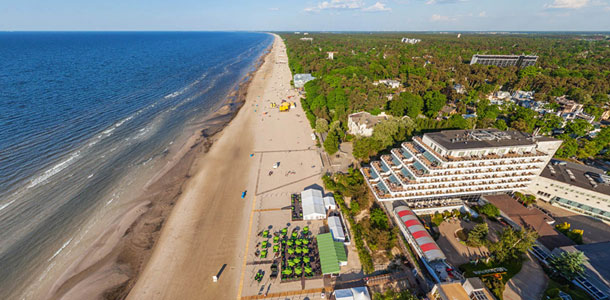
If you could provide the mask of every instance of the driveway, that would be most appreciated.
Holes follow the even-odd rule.
[[[538,299],[540,299],[547,286],[548,278],[537,261],[534,260],[532,256],[528,252],[527,259],[523,264],[522,270],[507,282],[503,296],[504,300]]]

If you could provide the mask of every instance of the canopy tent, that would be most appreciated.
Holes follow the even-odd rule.
[[[330,231],[334,240],[340,242],[345,242],[345,236],[341,221],[339,217],[335,216],[332,216],[328,218],[328,225],[330,229]]]
[[[366,287],[353,287],[355,288],[339,289],[334,291],[336,300],[370,300],[371,298],[369,293]]]
[[[320,257],[320,262],[323,275],[324,274],[338,274],[340,271],[340,266],[347,263],[347,257],[344,246],[342,243],[334,241],[331,233],[324,233],[326,234],[321,234],[316,237],[317,241],[317,245]]]
[[[321,191],[316,189],[308,189],[301,192],[301,197],[303,212],[303,220],[309,220],[322,219],[326,218],[326,211]]]
[[[336,208],[336,204],[333,196],[327,196],[323,198],[325,208],[328,210],[335,210]]]

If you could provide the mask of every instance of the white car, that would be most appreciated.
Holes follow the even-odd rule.
[[[279,167],[280,163],[281,162],[276,162],[273,166],[274,169],[277,169]]]

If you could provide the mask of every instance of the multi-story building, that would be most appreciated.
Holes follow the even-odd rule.
[[[493,65],[500,67],[512,66],[516,66],[521,68],[529,66],[533,66],[537,63],[538,56],[522,55],[485,55],[475,54],[472,58],[470,64]]]
[[[385,120],[389,117],[383,113],[377,116],[375,116],[367,112],[357,112],[359,113],[350,114],[348,117],[348,125],[349,133],[353,135],[370,137],[373,134],[374,128],[377,124],[383,120]]]
[[[434,199],[464,197],[525,189],[542,171],[561,144],[561,140],[545,137],[536,137],[517,131],[502,131],[495,129],[479,129],[475,130],[450,130],[425,134],[420,137],[414,137],[412,141],[402,143],[401,147],[392,149],[390,154],[382,155],[380,160],[374,161],[369,165],[360,169],[378,201]]]
[[[527,190],[542,200],[572,211],[588,215],[610,223],[610,176],[606,176],[602,170],[588,166],[560,160],[552,160],[551,162],[533,182]]]

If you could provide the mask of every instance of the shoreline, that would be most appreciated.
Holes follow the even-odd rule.
[[[263,114],[262,100],[271,96],[267,91],[274,86],[271,77],[278,69],[276,54],[280,51],[282,40],[275,34],[272,49],[265,57],[263,64],[255,73],[249,86],[245,104],[207,153],[196,160],[193,166],[194,172],[161,231],[161,235],[148,262],[126,299],[199,299],[203,295],[210,299],[229,299],[237,295],[242,259],[245,255],[245,237],[248,231],[248,217],[254,205],[253,199],[256,195],[254,183],[256,182],[258,157],[256,143],[260,141],[265,133],[257,129],[260,118],[271,116]],[[210,277],[219,273],[222,269],[219,282],[213,284]],[[239,197],[244,190],[248,192],[245,198]]]
[[[85,252],[83,256],[74,261],[64,273],[55,282],[46,297],[50,299],[78,299],[91,298],[124,299],[132,289],[150,258],[159,238],[166,221],[191,178],[194,166],[198,160],[204,159],[205,155],[220,137],[225,129],[238,114],[246,102],[247,93],[254,76],[262,66],[273,47],[273,43],[262,52],[250,71],[241,79],[237,87],[229,93],[224,100],[217,105],[214,111],[192,126],[199,127],[159,171],[157,175],[153,176],[130,203],[130,207],[126,212],[115,219],[114,225],[103,232]]]

